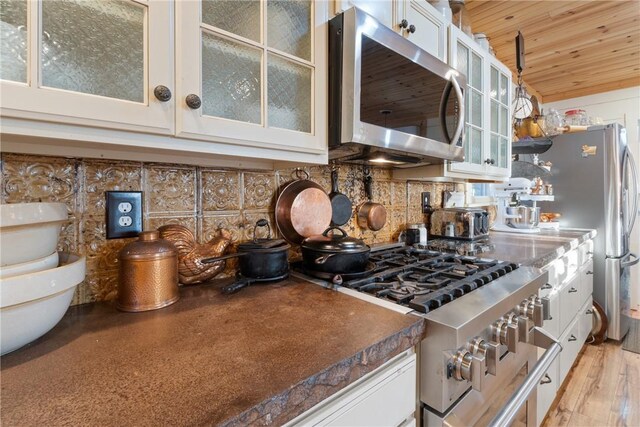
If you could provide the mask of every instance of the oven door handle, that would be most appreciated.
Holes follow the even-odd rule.
[[[493,419],[489,422],[488,426],[495,427],[502,427],[511,424],[517,415],[518,412],[543,378],[547,372],[550,366],[555,360],[562,350],[560,343],[549,336],[537,327],[532,329],[532,333],[534,333],[534,345],[539,346],[543,346],[546,350],[543,355],[533,367],[523,382]],[[539,339],[540,343],[535,343],[535,335],[540,334],[545,336],[545,339]]]

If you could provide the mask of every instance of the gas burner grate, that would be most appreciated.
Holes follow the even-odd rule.
[[[439,252],[426,248],[420,248],[413,246],[399,246],[371,252],[368,272],[349,277],[343,277],[343,286],[425,313],[432,311],[485,285],[513,271],[519,266],[513,263],[447,252]],[[294,263],[291,268],[313,276],[313,274],[301,270],[300,265]]]
[[[403,305],[424,313],[432,311],[485,285],[517,268],[517,264],[450,253],[437,252],[427,248],[399,247],[371,253],[370,261],[376,266],[374,273],[369,276],[343,282],[343,286]]]

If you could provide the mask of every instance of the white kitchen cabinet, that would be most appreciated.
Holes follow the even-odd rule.
[[[449,162],[448,169],[452,172],[474,175],[487,179],[504,179],[510,177],[511,151],[511,115],[510,108],[511,74],[508,69],[467,35],[452,24],[449,28],[449,64],[467,76],[465,99],[465,162]]]
[[[424,50],[437,57],[447,63],[447,44],[448,34],[447,32],[449,24],[442,15],[425,0],[405,0],[398,3],[398,24],[405,20],[406,24],[406,28],[396,27],[405,37]]]
[[[581,278],[579,274],[575,274],[564,284],[559,293],[560,295],[560,331],[564,331],[575,317],[579,308],[583,302],[582,298],[583,294],[581,291]]]
[[[412,349],[399,355],[376,370],[340,391],[289,422],[287,426],[404,426],[415,425],[416,397],[416,356]]]
[[[579,271],[580,281],[580,300],[584,301],[592,295],[593,291],[593,260],[589,260],[586,264],[581,267]]]
[[[384,25],[399,33],[419,47],[447,63],[447,46],[448,34],[447,30],[450,23],[434,8],[425,0],[334,0],[334,14],[342,12],[353,6],[357,7],[375,18]]]
[[[465,160],[461,162],[446,162],[442,165],[424,166],[394,170],[394,179],[408,179],[415,180],[439,177],[462,179],[471,179],[475,181],[503,181],[511,176],[511,143],[512,121],[510,105],[512,76],[510,70],[454,25],[448,24],[448,31],[448,51],[446,55],[449,65],[458,70],[466,76],[465,97],[465,133],[464,137],[465,153]],[[431,41],[432,49],[436,48],[439,35]],[[436,15],[438,12],[431,8]]]
[[[539,296],[549,298],[551,319],[544,321],[543,328],[559,341],[563,349],[547,374],[556,388],[550,387],[550,383],[539,384],[537,390],[537,421],[541,423],[555,397],[557,390],[565,379],[590,333],[592,326],[593,258],[592,260],[593,240],[588,240],[577,248],[573,249],[544,267],[549,274],[549,285],[540,290]],[[542,356],[544,350],[538,349],[538,357]]]
[[[562,351],[559,356],[559,380],[561,384],[566,377],[574,362],[584,342],[580,342],[579,338],[580,334],[580,325],[579,318],[576,317],[567,328],[559,340],[562,347]]]
[[[540,425],[555,398],[559,384],[559,355],[547,371],[537,387],[537,417],[538,425]]]
[[[486,175],[491,176],[507,178],[511,176],[511,157],[512,123],[510,100],[511,100],[511,73],[509,69],[491,55],[487,55],[487,61],[489,70],[486,83],[489,89],[488,95],[485,99],[487,103],[486,108],[489,117],[488,138],[489,139]]]
[[[274,168],[277,161],[301,163],[326,163],[328,156],[326,136],[327,40],[328,3],[323,1],[184,1],[108,0],[97,2],[78,0],[12,0],[3,4],[2,24],[3,46],[0,64],[0,88],[3,97],[0,112],[4,150],[20,153],[109,158],[144,161],[175,162],[225,167]],[[191,94],[198,96],[203,106],[191,109],[185,99]]]
[[[364,11],[386,26],[397,30],[396,13],[397,0],[334,0],[333,5],[334,5],[333,12],[334,15],[338,14],[354,6]]]
[[[593,301],[591,295],[590,295],[585,302],[578,313],[579,333],[578,339],[580,343],[585,343],[591,332],[593,323]]]
[[[302,1],[253,0],[241,1],[176,1],[177,29],[176,45],[177,57],[176,85],[177,109],[177,135],[183,137],[219,141],[249,146],[282,148],[286,150],[321,153],[326,151],[327,105],[327,3],[323,1],[308,2]]]
[[[112,129],[121,129],[160,134],[172,134],[174,122],[174,98],[162,101],[153,94],[156,87],[163,86],[172,91],[174,62],[172,46],[172,3],[167,1],[118,1],[114,0],[94,1],[73,0],[41,1],[13,0],[3,4],[2,30],[8,49],[3,48],[0,63],[0,90],[2,94],[1,117],[7,117]]]

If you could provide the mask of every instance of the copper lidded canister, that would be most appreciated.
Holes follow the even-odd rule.
[[[178,281],[178,258],[177,251],[173,244],[166,240],[160,239],[158,231],[147,231],[139,234],[139,239],[125,246],[119,253],[119,270],[117,308],[122,311],[135,312],[153,310],[165,307],[179,300]]]

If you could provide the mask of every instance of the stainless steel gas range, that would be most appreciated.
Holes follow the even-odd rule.
[[[402,313],[421,316],[426,320],[426,336],[417,350],[420,365],[419,386],[420,408],[423,426],[440,425],[509,425],[516,421],[522,425],[536,426],[542,420],[536,420],[535,388],[561,350],[560,345],[540,328],[543,321],[549,318],[548,300],[538,297],[538,290],[547,283],[547,272],[508,262],[467,255],[462,247],[448,247],[453,253],[435,251],[425,247],[391,244],[372,249],[370,262],[365,272],[340,276],[333,276],[301,270],[294,265],[301,277]],[[537,347],[548,349],[541,358],[537,359]],[[481,248],[474,247],[469,253],[482,252]],[[446,245],[437,248],[447,250]]]

